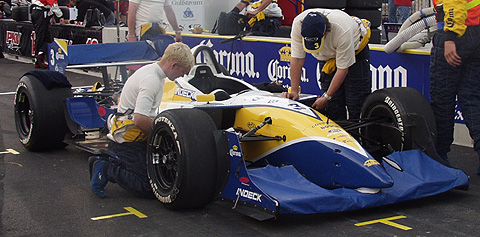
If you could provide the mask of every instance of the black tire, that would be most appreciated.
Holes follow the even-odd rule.
[[[366,19],[370,21],[372,29],[381,26],[382,22],[382,16],[381,9],[362,9],[350,8],[346,8],[345,11],[348,15],[355,16],[362,19]]]
[[[290,38],[291,34],[291,26],[280,26],[276,33],[276,37]]]
[[[70,88],[66,87],[47,90],[43,84],[35,77],[31,75],[26,75],[21,78],[17,87],[14,103],[14,110],[16,127],[20,141],[25,148],[31,151],[36,151],[49,150],[63,148],[68,145],[64,142],[65,136],[69,130],[65,118],[65,99],[73,96]]]
[[[25,21],[29,21],[29,11],[27,6],[15,6],[13,7],[12,8],[12,19],[13,19],[18,22]]]
[[[203,207],[212,201],[215,196],[217,189],[217,160],[215,142],[213,132],[216,128],[214,123],[210,116],[204,111],[196,109],[176,109],[165,111],[159,114],[154,121],[153,127],[148,140],[147,157],[147,168],[149,177],[155,196],[171,210],[186,209]]]
[[[350,8],[361,8],[365,9],[376,8],[381,8],[383,3],[383,0],[347,0],[346,2],[346,6]]]
[[[308,0],[304,3],[306,3],[306,8],[310,9],[313,8],[319,8],[338,9],[342,9],[346,7],[346,4],[347,0]]]
[[[361,119],[386,119],[376,125],[365,127],[361,129],[361,134],[372,139],[383,143],[390,144],[394,151],[401,151],[421,148],[415,142],[413,127],[408,125],[413,124],[408,114],[423,116],[427,127],[431,134],[422,134],[422,136],[430,136],[435,142],[436,128],[436,124],[433,112],[428,101],[420,92],[412,88],[389,88],[377,90],[368,96],[362,108]],[[375,158],[385,156],[384,151],[380,151],[379,154],[372,154]],[[368,147],[370,142],[362,140],[362,145]]]

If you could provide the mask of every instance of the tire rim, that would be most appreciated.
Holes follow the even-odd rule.
[[[17,97],[17,100],[15,106],[16,108],[17,128],[21,134],[25,137],[29,135],[31,128],[31,123],[33,115],[33,111],[31,108],[28,96],[25,92],[21,92]]]
[[[173,189],[175,183],[178,176],[177,154],[178,154],[175,140],[170,131],[164,128],[160,128],[155,134],[152,141],[151,148],[151,157],[150,157],[153,167],[152,169],[153,173],[151,179],[155,180],[155,184],[160,186],[160,190],[161,189],[167,192]]]
[[[364,134],[369,137],[383,142],[391,145],[394,150],[398,151],[402,151],[404,147],[404,143],[403,139],[404,133],[398,128],[398,124],[392,111],[387,107],[383,105],[375,105],[369,112],[366,117],[369,118],[375,118],[379,120],[386,119],[386,121],[377,123],[376,122],[375,126],[366,127]],[[396,139],[394,138],[400,137],[400,139]]]

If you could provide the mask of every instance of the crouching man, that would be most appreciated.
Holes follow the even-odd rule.
[[[156,110],[160,105],[163,94],[163,89],[165,78],[173,80],[188,73],[194,64],[194,58],[189,47],[185,44],[179,42],[168,45],[160,61],[143,67],[138,70],[128,79],[123,88],[118,107],[118,112],[113,119],[108,137],[111,139],[109,147],[117,156],[117,158],[104,158],[96,156],[89,157],[89,163],[91,175],[91,188],[93,193],[99,197],[105,197],[104,189],[108,182],[117,183],[125,190],[141,197],[154,197],[147,174],[146,155],[147,146],[146,142],[156,114]]]

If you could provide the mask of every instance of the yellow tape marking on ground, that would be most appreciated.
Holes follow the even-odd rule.
[[[406,218],[406,216],[396,216],[394,217],[393,217],[381,219],[370,221],[359,223],[355,224],[355,226],[363,226],[372,224],[381,223],[397,228],[407,231],[413,228],[406,226],[390,221],[393,220],[394,220]]]
[[[21,154],[19,152],[13,149],[6,149],[6,151],[4,151],[0,152],[0,154],[5,154],[10,153],[16,155]]]
[[[7,162],[5,163],[16,165],[20,167],[23,167],[23,165],[19,163],[13,162]]]
[[[129,215],[134,215],[138,217],[139,218],[146,218],[147,216],[142,213],[131,207],[125,207],[123,208],[129,212],[123,213],[121,213],[112,215],[108,215],[104,216],[96,217],[91,218],[91,220],[98,220],[107,219],[111,218],[124,216]]]

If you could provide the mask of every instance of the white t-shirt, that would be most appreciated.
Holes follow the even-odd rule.
[[[136,31],[139,36],[141,25],[148,23],[162,23],[164,20],[164,6],[171,6],[170,0],[131,0],[128,2],[139,4],[136,15]]]
[[[160,105],[163,94],[163,88],[166,76],[164,72],[156,62],[145,66],[136,71],[133,75],[129,77],[122,90],[118,107],[118,112],[123,113],[129,109],[133,109],[135,114],[136,113],[144,115],[154,119],[156,115],[156,110]]]
[[[331,26],[330,32],[327,32],[324,38],[324,46],[320,52],[312,54],[315,58],[321,61],[326,61],[333,58],[336,58],[336,67],[342,69],[346,69],[355,63],[355,51],[359,45],[362,32],[359,22],[355,21],[351,16],[340,10],[330,9],[310,9],[306,10],[293,19],[291,37],[291,56],[295,58],[305,58],[306,52],[303,47],[303,39],[301,35],[301,22],[309,12],[319,12],[326,16]]]

